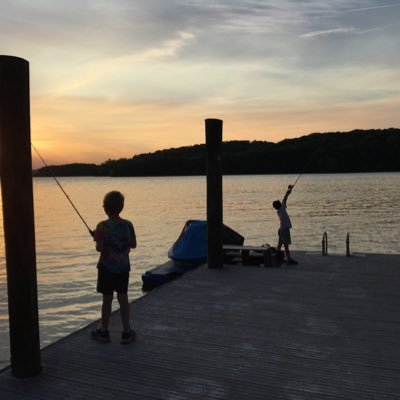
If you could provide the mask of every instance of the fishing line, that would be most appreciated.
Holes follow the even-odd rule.
[[[294,187],[297,183],[303,174],[310,161],[312,158],[311,156],[305,165],[304,165],[302,170],[301,171],[299,175],[295,181],[292,185],[290,185],[293,190]],[[312,155],[313,157],[313,154]]]
[[[321,143],[316,149],[315,148],[311,155],[306,162],[303,167],[300,173],[294,183],[295,184],[289,185],[293,190],[294,187],[297,183],[303,174],[313,158],[317,150],[319,150],[319,148],[323,146],[322,145]]]
[[[50,173],[57,184],[70,203],[73,208],[77,214],[88,230],[91,236],[93,237],[94,233],[89,227],[88,225],[68,195],[58,180],[54,172],[51,167],[47,165],[47,164],[38,151],[35,146],[31,143],[31,145],[34,150]]]

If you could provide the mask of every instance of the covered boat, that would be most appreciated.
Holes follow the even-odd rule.
[[[181,276],[185,273],[202,264],[207,261],[207,222],[198,220],[188,220],[185,224],[183,229],[179,237],[169,250],[168,255],[171,260],[146,272],[142,276],[143,286],[143,290],[150,290],[168,282]],[[245,238],[230,228],[224,225],[223,228],[223,244],[239,245],[243,245]]]
[[[207,221],[195,220],[188,220],[185,224],[183,229],[180,235],[168,252],[168,257],[175,261],[188,262],[195,264],[204,264],[207,260]],[[244,241],[244,237],[232,229],[225,225],[223,225],[223,244],[238,245],[243,245]]]

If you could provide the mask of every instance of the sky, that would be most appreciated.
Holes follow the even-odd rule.
[[[205,141],[204,122],[206,118],[223,119],[223,140],[263,140],[275,142],[316,132],[340,131],[377,128],[400,127],[400,1],[380,0],[210,0],[0,0],[0,54],[25,58],[30,64],[31,120],[31,140],[48,163],[100,162],[168,148],[197,144]],[[33,164],[41,165],[36,157]]]

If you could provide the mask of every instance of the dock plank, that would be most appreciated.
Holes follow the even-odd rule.
[[[119,398],[180,400],[185,399],[289,399],[387,399],[400,399],[400,295],[398,289],[400,282],[400,255],[338,256],[325,257],[299,252],[296,256],[301,265],[276,269],[235,265],[227,265],[218,271],[201,267],[131,303],[132,318],[138,334],[135,342],[126,346],[119,345],[120,325],[118,312],[112,315],[111,324],[112,343],[97,343],[88,337],[95,323],[42,350],[43,373],[36,378],[17,379],[7,370],[0,374],[0,399],[94,399]]]

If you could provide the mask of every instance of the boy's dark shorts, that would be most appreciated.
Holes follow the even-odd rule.
[[[288,228],[281,228],[278,230],[279,240],[282,244],[290,245],[291,243],[291,238],[290,229]]]
[[[127,293],[128,289],[129,277],[129,271],[124,272],[120,273],[112,273],[108,271],[99,268],[98,270],[97,291],[105,295],[112,295],[114,291],[118,293],[123,294]]]

